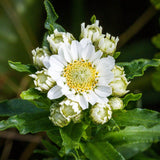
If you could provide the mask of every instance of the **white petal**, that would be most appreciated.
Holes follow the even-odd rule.
[[[88,93],[85,93],[83,94],[86,100],[93,105],[97,102],[97,96],[93,91],[89,91],[91,92],[87,94]]]
[[[49,68],[50,66],[49,60],[49,56],[47,56],[43,59],[43,63],[46,68]]]
[[[91,40],[86,38],[83,38],[80,42],[81,45],[84,49],[88,44],[92,44]]]
[[[101,75],[99,72],[98,76],[99,76],[98,80],[98,84],[96,85],[107,85],[113,80],[114,76],[114,75],[111,71],[107,71],[103,73],[101,71]],[[102,76],[102,74],[103,74],[103,75]]]
[[[98,86],[95,90],[95,92],[98,96],[103,97],[107,97],[111,95],[112,94],[112,90],[111,87],[107,86]]]
[[[73,42],[72,40],[71,49],[71,53],[73,60],[77,60],[79,58],[78,53],[79,55],[78,50],[79,42],[74,40]]]
[[[49,90],[48,94],[47,95],[48,98],[51,99],[55,99],[59,98],[63,95],[61,91],[61,87],[60,87],[56,85],[57,86],[55,86]]]
[[[71,52],[69,48],[70,47],[66,45],[68,44],[63,44],[59,49],[58,51],[60,56],[60,54],[63,55],[64,55],[65,60],[70,63],[72,60]]]
[[[88,108],[88,103],[84,96],[83,95],[79,95],[79,103],[82,109],[84,110]]]
[[[109,56],[106,58],[99,59],[101,60],[98,62],[97,61],[95,65],[98,66],[96,68],[98,72],[99,70],[99,72],[105,68],[107,70],[112,70],[115,65],[115,59],[113,57]]]
[[[58,55],[52,55],[50,58],[50,66],[53,67],[56,65],[58,65],[56,66],[62,69],[63,69],[66,64],[66,63],[63,58]]]
[[[58,72],[54,69],[56,68],[50,67],[48,70],[48,75],[50,75],[54,81],[55,80],[56,80],[60,78],[61,74],[61,72]]]
[[[95,53],[95,49],[93,45],[92,44],[88,44],[87,46],[86,44],[86,47],[82,49],[82,53],[80,54],[82,54],[82,58],[85,60],[89,60],[93,53]]]
[[[100,50],[94,53],[93,54],[90,59],[91,62],[93,62],[98,59],[100,59],[103,53],[104,52],[101,52]]]

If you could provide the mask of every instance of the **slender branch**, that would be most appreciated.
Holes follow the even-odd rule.
[[[135,22],[123,33],[120,36],[120,41],[118,45],[119,48],[123,46],[125,44],[134,36],[150,21],[156,14],[156,9],[152,6],[150,6]]]

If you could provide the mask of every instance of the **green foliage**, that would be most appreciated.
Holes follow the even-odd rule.
[[[128,80],[133,79],[135,77],[143,76],[145,70],[150,67],[156,67],[160,66],[160,60],[158,59],[149,60],[147,59],[137,59],[139,60],[134,60],[130,62],[122,62],[118,63],[119,66],[123,66],[125,71],[126,76]]]
[[[110,143],[106,141],[100,142],[96,141],[98,142],[93,142],[81,143],[81,149],[82,151],[86,156],[89,160],[125,160],[125,158],[118,152],[116,150]]]
[[[56,13],[54,8],[51,3],[47,0],[45,0],[44,3],[47,14],[47,18],[45,24],[45,28],[51,32],[52,34],[54,30],[55,29],[59,30],[57,31],[65,32],[64,28],[58,24],[57,25],[56,21],[58,18],[58,17],[57,13]]]
[[[12,116],[6,120],[4,120],[0,121],[0,131],[2,131],[8,128],[12,128],[14,127],[18,129],[20,133],[20,134],[35,133],[42,131],[46,131],[51,129],[53,126],[53,125],[49,119],[48,116],[49,116],[49,112],[47,111],[41,111],[43,112],[27,113],[23,113],[18,115]]]
[[[114,59],[116,59],[120,56],[121,52],[115,52],[113,55]]]
[[[35,73],[36,72],[36,68],[32,65],[30,64],[26,65],[21,63],[22,62],[16,62],[8,61],[10,67],[15,70],[19,72]]]
[[[152,36],[152,40],[151,38],[153,44],[159,49],[160,49],[160,34],[157,35],[153,37]]]
[[[150,0],[153,5],[154,5],[157,10],[159,10],[160,8],[160,0]]]
[[[142,125],[146,127],[151,127],[155,125],[160,125],[160,113],[155,111],[145,109],[141,109],[137,108],[138,109],[128,110],[118,110],[114,112],[112,117],[117,124],[121,127],[132,126],[137,126]]]
[[[155,71],[152,75],[152,84],[155,90],[159,92],[160,92],[160,71]]]
[[[9,116],[18,115],[24,113],[29,113],[42,112],[42,109],[37,108],[37,107],[30,102],[25,100],[17,99],[13,99],[8,101],[7,100],[0,103],[0,114],[1,118],[3,116]]]
[[[142,96],[142,94],[141,93],[137,94],[129,93],[131,94],[127,94],[122,100],[123,100],[124,107],[127,106],[130,101],[135,101],[139,100]]]
[[[92,24],[94,24],[96,20],[96,16],[94,15],[93,15],[90,20]]]

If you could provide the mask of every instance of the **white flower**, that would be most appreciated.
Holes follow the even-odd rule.
[[[44,67],[43,60],[45,58],[49,58],[50,53],[46,47],[40,48],[38,47],[34,50],[32,50],[33,59],[33,63],[40,68]]]
[[[38,71],[34,74],[31,74],[30,77],[34,78],[34,83],[36,87],[35,88],[40,91],[47,91],[52,88],[55,84],[55,82],[48,74],[48,73],[47,69],[42,69],[44,70]]]
[[[113,74],[114,72],[114,77],[125,76],[124,69],[124,68],[116,65],[115,66],[112,70]]]
[[[106,123],[107,121],[111,119],[112,115],[112,113],[111,108],[109,104],[98,104],[100,103],[97,104],[91,108],[90,113],[90,115],[92,119],[95,123],[102,124]]]
[[[128,85],[130,82],[128,82],[125,76],[120,76],[122,77],[114,78],[114,79],[110,84],[110,85],[112,88],[112,95],[115,96],[119,96],[120,97],[124,95],[130,91],[128,90],[126,90]]]
[[[50,47],[53,53],[57,54],[59,47],[64,43],[71,43],[74,39],[73,35],[67,32],[68,33],[64,32],[59,32],[56,28],[54,31],[54,34],[51,34],[51,35],[47,37],[47,39],[50,45]]]
[[[123,102],[120,98],[116,97],[111,97],[113,98],[110,98],[108,103],[109,103],[113,111],[114,110],[123,109],[124,107]]]
[[[49,99],[55,99],[59,98],[64,94],[67,98],[79,103],[83,110],[84,109],[88,108],[88,102],[94,105],[96,102],[101,103],[107,103],[108,101],[107,97],[112,94],[112,88],[108,85],[113,79],[113,74],[111,71],[115,65],[115,61],[113,57],[109,56],[101,59],[102,53],[103,52],[99,51],[95,52],[95,48],[89,39],[83,39],[79,42],[74,40],[70,45],[63,43],[58,51],[58,55],[52,55],[49,60],[49,64],[48,73],[52,78],[52,79],[56,81],[57,85],[50,89],[47,95]]]
[[[107,33],[105,38],[101,38],[98,45],[99,49],[106,54],[113,55],[114,51],[115,52],[117,45],[117,44],[119,40],[119,39],[117,36],[116,38]]]
[[[104,37],[104,35],[102,33],[102,28],[103,27],[99,26],[99,22],[97,19],[94,24],[90,25],[87,25],[85,29],[85,23],[82,23],[81,26],[81,33],[80,37],[81,39],[86,38],[90,39],[92,42],[95,42]]]

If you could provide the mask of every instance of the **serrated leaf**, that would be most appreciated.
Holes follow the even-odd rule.
[[[146,109],[141,109],[137,108],[133,110],[118,110],[113,113],[112,117],[117,124],[121,127],[128,126],[135,126],[142,125],[147,127],[151,127],[155,125],[160,125],[160,113],[158,112]]]
[[[48,29],[52,34],[55,28],[56,29],[60,32],[65,32],[64,28],[58,24],[57,25],[56,21],[58,18],[57,12],[56,14],[54,7],[53,6],[49,1],[50,0],[45,0],[44,3],[47,14],[47,18],[45,22],[45,28]]]
[[[29,64],[26,65],[21,63],[22,62],[16,62],[8,61],[10,67],[15,70],[19,72],[35,73],[36,71],[36,69],[33,65]]]
[[[154,5],[157,10],[159,10],[160,8],[160,0],[150,0],[153,5]]]
[[[64,153],[67,154],[71,151],[75,149],[78,149],[79,147],[79,142],[83,133],[87,127],[88,125],[82,123],[78,123],[76,124],[70,123],[69,125],[65,127],[60,129],[60,133],[63,141],[62,145],[64,146]]]
[[[117,151],[109,142],[105,141],[103,142],[93,142],[81,143],[80,146],[82,151],[89,160],[125,160],[125,158],[118,152]]]
[[[43,110],[38,108],[30,102],[26,100],[18,99],[11,99],[13,100],[8,100],[7,102],[7,100],[0,103],[0,116],[9,116],[18,115],[24,113],[33,113],[42,112]]]
[[[106,140],[108,141],[119,151],[124,155],[126,159],[130,158],[139,152],[143,150],[143,151],[149,147],[151,143],[155,143],[159,141],[160,141],[160,125],[156,125],[150,128],[147,128],[143,126],[129,126],[122,130],[113,132],[108,132],[104,134],[104,130],[102,133],[98,133],[103,135],[99,136],[104,139],[102,140]],[[128,150],[131,151],[132,151],[129,155],[127,154]],[[144,146],[143,147],[143,148],[140,147]],[[123,154],[122,152],[123,150]]]
[[[118,65],[124,67],[125,73],[128,80],[133,79],[135,77],[143,76],[145,70],[150,67],[156,67],[160,66],[160,60],[158,59],[148,60],[150,59],[137,59],[139,60],[134,60],[130,62],[122,62],[118,63]]]
[[[20,134],[35,133],[42,131],[46,131],[52,129],[53,125],[49,119],[48,116],[49,116],[49,112],[47,111],[42,111],[44,112],[32,113],[25,113],[18,115],[13,116],[9,118],[7,119],[9,120],[4,120],[0,121],[0,131],[6,130],[8,128],[12,128],[14,127],[18,129],[20,133]]]
[[[130,101],[136,101],[140,99],[142,97],[142,93],[135,94],[131,93],[129,94],[128,94],[123,98],[122,98],[124,106],[124,107],[127,106]]]

